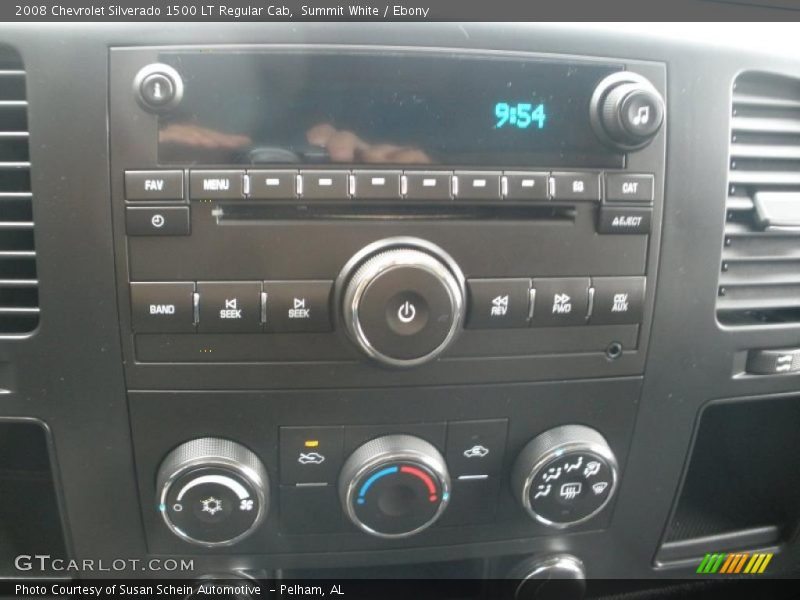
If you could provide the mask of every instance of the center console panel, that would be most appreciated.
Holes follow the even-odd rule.
[[[624,473],[647,353],[656,284],[665,170],[665,66],[657,63],[514,53],[315,46],[245,46],[220,48],[113,48],[110,52],[110,125],[111,179],[120,320],[139,493],[149,549],[152,553],[262,556],[272,566],[300,565],[314,554],[501,543],[562,533],[601,530],[608,526]]]

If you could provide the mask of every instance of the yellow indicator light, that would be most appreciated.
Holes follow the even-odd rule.
[[[304,446],[308,448],[314,448],[319,446],[319,441],[317,440],[307,440],[304,442]]]

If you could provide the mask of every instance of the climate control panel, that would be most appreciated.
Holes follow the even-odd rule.
[[[502,482],[507,422],[503,420],[411,425],[430,439],[445,440],[443,447],[414,434],[394,433],[370,438],[344,457],[341,444],[346,435],[345,428],[289,428],[281,434],[280,530],[285,534],[359,533],[388,540],[410,538],[443,521],[443,526],[467,526],[491,521],[499,490],[485,484],[490,480]],[[182,443],[164,458],[157,475],[157,508],[167,529],[185,542],[210,549],[235,545],[256,531],[270,509],[270,480],[261,460],[253,452],[237,442],[216,438],[201,438]],[[582,425],[565,425],[540,433],[517,454],[506,484],[525,513],[542,525],[562,529],[589,521],[612,500],[620,474],[614,454],[600,433]],[[320,510],[314,521],[306,514],[301,523],[295,522],[298,507]],[[357,427],[349,433],[368,434],[369,428]],[[456,508],[453,516],[447,512],[452,502]]]

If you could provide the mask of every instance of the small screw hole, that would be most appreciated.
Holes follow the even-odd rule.
[[[606,349],[606,355],[608,359],[613,360],[617,359],[622,355],[623,351],[623,347],[621,343],[617,342],[611,342]]]

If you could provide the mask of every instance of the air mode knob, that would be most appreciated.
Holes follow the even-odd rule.
[[[445,461],[440,452],[430,443],[414,436],[404,435],[389,435],[372,440],[357,448],[343,466],[339,481],[339,491],[342,505],[350,521],[365,533],[384,538],[404,538],[421,532],[437,521],[448,505],[450,494],[450,478]]]
[[[220,547],[233,545],[253,533],[262,521],[268,510],[269,494],[268,475],[258,457],[248,449],[233,441],[215,438],[200,438],[182,444],[169,453],[160,466],[157,477],[157,506],[167,527],[176,535],[187,542],[206,547]]]
[[[636,74],[628,72],[620,72],[610,75],[599,83],[591,99],[590,117],[595,132],[602,141],[617,150],[625,152],[639,149],[649,144],[661,128],[664,118],[664,100],[652,84],[644,78]]]
[[[380,241],[365,248],[348,262],[338,280],[337,288],[341,290],[342,316],[348,336],[367,356],[387,366],[408,367],[419,365],[432,360],[446,350],[460,330],[464,315],[464,278],[456,263],[440,248],[423,240],[412,238],[394,238]]]
[[[597,515],[608,504],[616,490],[618,477],[617,461],[609,445],[600,433],[588,427],[580,425],[566,425],[551,429],[537,436],[523,448],[513,466],[511,475],[514,494],[520,504],[529,515],[540,523],[556,528],[564,528],[582,523]]]

